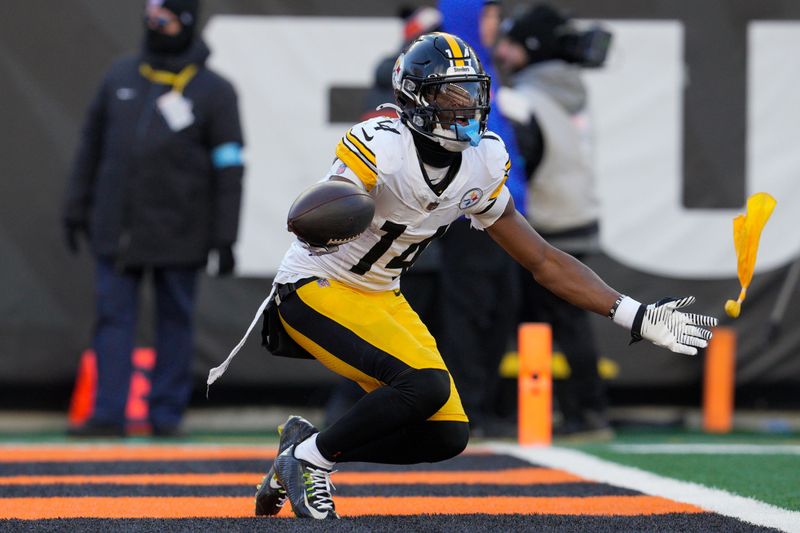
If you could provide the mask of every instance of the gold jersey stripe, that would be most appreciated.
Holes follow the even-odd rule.
[[[377,172],[377,166],[375,162],[375,156],[373,152],[367,148],[360,139],[348,133],[342,139],[342,141],[347,148],[358,156],[373,172]],[[366,150],[366,152],[360,149],[358,145],[353,142],[353,140],[359,142]]]
[[[372,189],[377,184],[377,174],[352,148],[345,144],[344,139],[342,139],[337,146],[336,151],[336,156],[350,168],[359,178],[365,186],[368,191]]]
[[[462,58],[464,57],[462,52],[456,40],[452,35],[447,33],[443,33],[442,35],[445,39],[449,45],[455,61],[455,66],[465,66],[465,62]]]
[[[508,174],[505,174],[501,183],[500,184],[490,196],[490,199],[496,199],[499,195],[505,183],[508,178]]]
[[[346,134],[347,139],[355,146],[358,150],[372,165],[376,166],[376,162],[375,155],[362,141],[353,134],[351,128]]]
[[[511,161],[509,157],[509,159],[505,165],[505,169],[506,171],[510,170],[511,166]]]

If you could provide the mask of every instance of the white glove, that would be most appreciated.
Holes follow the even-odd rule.
[[[697,348],[705,348],[713,334],[708,328],[717,326],[717,319],[709,316],[691,313],[684,313],[677,310],[692,305],[696,299],[692,296],[681,298],[664,298],[653,304],[645,305],[627,297],[622,299],[613,317],[616,323],[629,327],[633,343],[645,338],[658,346],[664,347],[674,352],[689,355],[697,355]]]

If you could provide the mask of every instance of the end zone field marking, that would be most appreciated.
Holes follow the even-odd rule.
[[[503,496],[479,497],[336,497],[336,509],[342,516],[451,514],[474,514],[478,508],[484,514],[548,514],[561,515],[626,516],[683,513],[704,513],[699,507],[654,496],[637,495],[631,496],[561,497],[523,497]],[[0,519],[36,520],[62,518],[236,518],[252,517],[252,497],[128,497],[124,498],[104,497],[0,498]]]
[[[0,447],[0,463],[41,462],[88,462],[203,460],[274,459],[277,450],[270,446],[154,446],[150,445],[72,446],[58,445],[60,446],[12,446]]]
[[[752,524],[776,528],[791,533],[800,533],[800,512],[785,510],[772,505],[717,489],[713,489],[694,483],[672,479],[631,467],[621,465],[574,450],[555,447],[526,448],[504,443],[497,443],[490,446],[497,453],[508,454],[539,465],[564,470],[585,478],[690,504],[726,516],[733,517]]]
[[[200,443],[182,444],[161,444],[148,442],[119,444],[103,442],[93,443],[0,443],[0,463],[39,462],[87,462],[205,460],[230,460],[243,459],[270,460],[276,457],[277,445],[270,444],[262,445],[225,445]],[[485,448],[476,447],[465,451],[465,455],[476,456],[494,453]]]
[[[577,476],[561,471],[537,467],[487,471],[430,471],[372,472],[337,472],[335,479],[336,485],[400,485],[419,484],[428,485],[461,484],[469,485],[488,484],[498,484],[498,480],[502,480],[503,485],[538,485],[589,482]],[[252,473],[191,473],[169,474],[153,473],[141,474],[96,475],[28,476],[0,476],[0,487],[18,485],[45,485],[56,484],[67,485],[90,484],[141,485],[219,486],[230,485],[250,485],[263,478],[263,471]]]

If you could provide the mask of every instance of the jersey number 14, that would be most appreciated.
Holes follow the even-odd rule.
[[[380,227],[384,233],[380,239],[350,270],[359,275],[363,275],[370,270],[373,264],[389,250],[393,242],[403,234],[408,226],[387,221]],[[445,225],[438,228],[434,235],[423,240],[412,244],[399,255],[391,259],[386,265],[386,269],[401,269],[400,275],[408,270],[431,242],[445,233],[449,226]]]

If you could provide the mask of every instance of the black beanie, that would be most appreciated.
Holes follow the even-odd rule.
[[[176,15],[183,26],[188,27],[196,26],[199,10],[199,0],[148,0],[148,5],[155,5],[167,9]]]
[[[558,43],[560,34],[558,30],[567,23],[569,19],[554,8],[545,4],[539,4],[506,22],[503,29],[506,37],[520,44],[526,49],[530,63],[534,63],[559,58],[560,52]]]
[[[153,54],[180,54],[190,47],[194,39],[195,30],[197,26],[197,19],[199,8],[199,0],[148,0],[147,5],[151,6],[162,7],[174,13],[181,23],[181,32],[173,36],[163,34],[158,30],[151,29],[145,21],[145,47]]]

